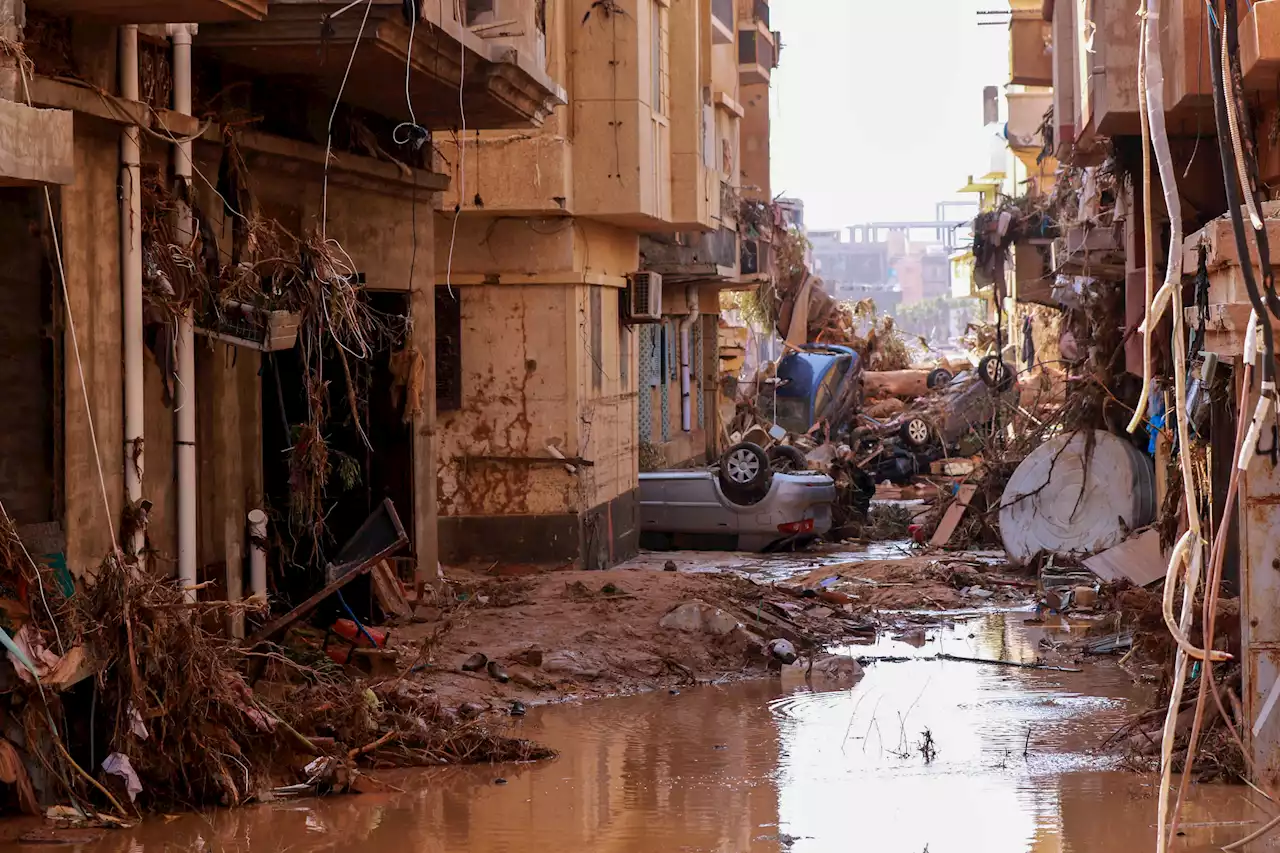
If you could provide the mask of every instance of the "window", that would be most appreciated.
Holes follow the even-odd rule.
[[[466,25],[471,26],[488,22],[495,14],[495,0],[466,0],[465,8],[466,16]]]
[[[457,411],[462,405],[461,325],[461,289],[444,286],[436,286],[435,291],[435,304],[436,324],[435,353],[437,374],[435,388],[437,411]]]
[[[669,40],[669,22],[667,4],[662,0],[652,0],[651,30],[652,38],[651,106],[654,113],[663,116],[669,115],[669,104],[670,71]]]

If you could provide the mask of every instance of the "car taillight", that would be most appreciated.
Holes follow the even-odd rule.
[[[814,519],[807,519],[805,520],[785,523],[778,525],[779,532],[786,534],[796,534],[812,532],[814,525]]]

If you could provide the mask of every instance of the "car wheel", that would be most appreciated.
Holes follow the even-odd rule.
[[[752,494],[762,492],[766,488],[771,476],[770,461],[764,450],[757,445],[749,442],[742,442],[727,449],[720,460],[719,475],[723,488],[736,494]]]
[[[907,419],[900,427],[900,438],[911,447],[919,448],[927,446],[930,442],[932,437],[932,429],[929,423],[922,417],[915,416]]]
[[[1013,373],[1009,366],[997,355],[989,355],[980,360],[978,367],[978,374],[982,381],[989,387],[1002,392],[1008,390],[1013,385]]]
[[[950,383],[954,377],[950,371],[942,368],[938,368],[931,371],[926,378],[926,384],[928,389],[933,390],[944,386]]]
[[[777,473],[788,473],[807,470],[809,464],[804,454],[793,446],[779,445],[768,449],[767,454],[771,470]]]

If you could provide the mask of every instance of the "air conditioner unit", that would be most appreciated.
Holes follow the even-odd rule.
[[[630,323],[639,323],[662,322],[662,277],[659,273],[646,271],[637,271],[628,276],[627,303],[629,309],[627,319]]]

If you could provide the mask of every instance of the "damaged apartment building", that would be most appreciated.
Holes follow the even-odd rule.
[[[568,0],[544,5],[547,72],[564,85],[566,101],[536,130],[467,130],[436,137],[437,163],[451,181],[435,225],[440,537],[445,563],[490,560],[607,566],[636,552],[639,533],[638,471],[700,461],[714,454],[719,432],[716,422],[717,334],[720,290],[752,286],[769,273],[769,231],[743,223],[744,198],[768,201],[768,86],[778,47],[765,0]]]
[[[1273,785],[1280,776],[1280,719],[1273,711],[1280,692],[1280,536],[1280,468],[1276,451],[1274,336],[1280,325],[1274,285],[1280,230],[1276,187],[1280,185],[1280,2],[1174,0],[1133,4],[1010,0],[1008,12],[1011,71],[1001,131],[1008,144],[1008,165],[970,179],[966,189],[979,194],[984,209],[974,221],[973,252],[957,256],[957,268],[972,274],[973,293],[991,296],[1005,320],[1003,346],[1015,348],[1026,325],[1054,315],[1053,359],[1065,366],[1068,404],[1078,406],[1079,424],[1131,439],[1150,461],[1154,481],[1151,508],[1137,526],[1152,544],[1152,579],[1172,578],[1188,589],[1182,614],[1165,618],[1186,636],[1203,594],[1207,614],[1220,596],[1239,596],[1239,634],[1212,638],[1214,648],[1231,648],[1244,669],[1220,677],[1242,677],[1237,715],[1243,750],[1259,785]],[[1171,716],[1184,693],[1180,675],[1172,687]],[[1141,554],[1131,550],[1122,565],[1133,567]]]
[[[0,498],[31,550],[80,577],[92,574],[117,543],[206,596],[234,601],[250,594],[295,597],[323,584],[319,571],[376,508],[390,498],[412,544],[401,576],[433,581],[437,574],[436,281],[437,210],[451,177],[433,170],[432,140],[457,128],[532,134],[565,105],[565,92],[548,71],[543,4],[517,4],[502,32],[485,29],[471,5],[275,0],[5,0],[0,5],[0,127],[0,209],[6,235],[4,359],[0,359],[0,392],[14,416],[5,429]],[[271,571],[249,570],[255,549],[271,551]]]

